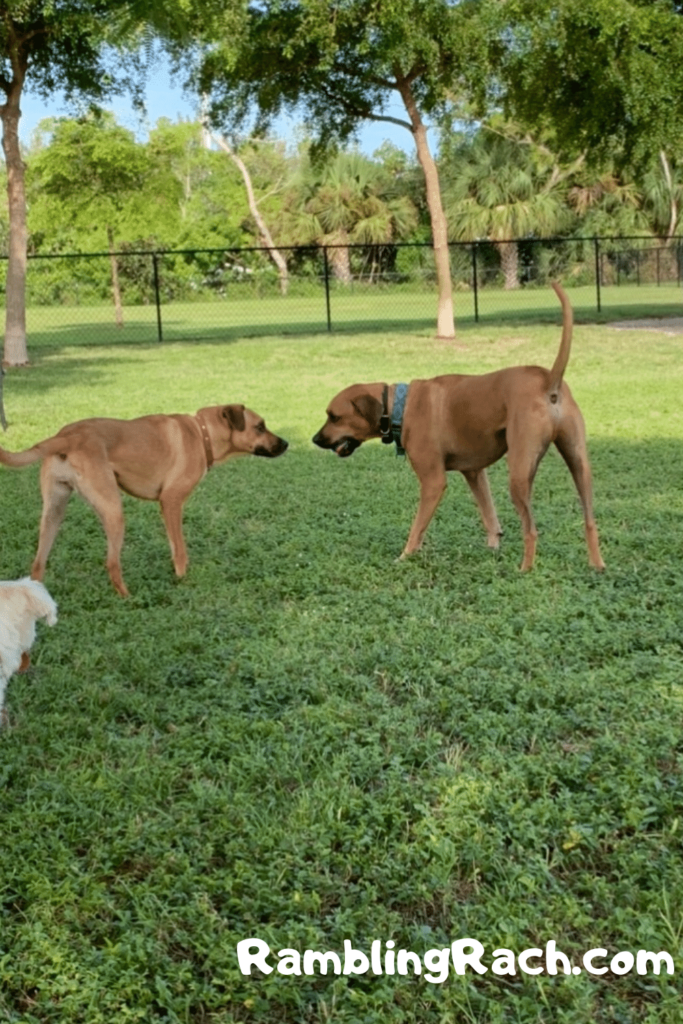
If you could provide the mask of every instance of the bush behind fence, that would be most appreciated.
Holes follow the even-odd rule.
[[[121,303],[125,309],[123,335],[133,310],[141,312],[149,338],[201,337],[225,330],[247,333],[377,328],[429,328],[435,321],[436,280],[432,247],[427,244],[311,246],[279,249],[287,264],[286,278],[276,267],[265,248],[166,250],[126,245],[116,253],[30,255],[27,282],[28,324],[49,330],[51,309],[55,311],[55,325],[64,326],[63,312],[74,307],[110,309],[113,324],[112,268],[115,264]],[[578,311],[601,313],[610,290],[608,306],[638,306],[639,314],[664,315],[677,311],[682,276],[683,250],[681,243],[650,238],[590,238],[483,241],[450,244],[451,269],[457,320],[532,318],[557,312],[553,297],[535,300],[531,294],[556,278],[575,291],[573,300]],[[189,303],[197,308],[185,327],[173,326],[176,310]],[[81,326],[88,319],[81,313],[76,319]]]

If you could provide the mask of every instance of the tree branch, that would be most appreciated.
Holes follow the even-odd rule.
[[[672,177],[668,159],[664,150],[662,149],[659,154],[660,160],[668,190],[670,199],[670,221],[666,241],[669,243],[674,234],[678,218],[678,212]]]
[[[363,115],[365,119],[380,122],[391,123],[405,128],[412,133],[413,132],[413,128],[410,122],[388,115],[381,115],[368,112]]]
[[[256,223],[258,230],[271,258],[277,267],[282,294],[286,294],[288,281],[288,268],[284,258],[276,246],[266,223],[258,208],[249,172],[246,166],[239,156],[222,136],[216,135],[209,131],[210,138],[226,153],[239,169],[245,184],[250,211]]]
[[[582,151],[576,159],[563,170],[558,163],[556,155],[545,143],[540,143],[527,133],[524,137],[519,137],[510,131],[501,131],[483,122],[481,127],[487,131],[505,140],[535,148],[552,162],[552,170],[548,181],[542,190],[545,192],[550,191],[553,187],[573,174],[582,166],[586,158],[586,150]]]

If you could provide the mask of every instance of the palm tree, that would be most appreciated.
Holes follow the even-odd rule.
[[[517,288],[519,283],[517,239],[530,236],[549,236],[559,231],[569,215],[564,200],[566,190],[565,181],[571,169],[560,170],[557,162],[547,148],[533,144],[530,140],[519,141],[482,128],[472,139],[467,139],[455,148],[444,169],[444,204],[451,241],[489,240],[494,244],[500,255],[506,289]]]
[[[283,214],[279,233],[281,244],[306,244],[312,242],[326,247],[333,273],[339,281],[348,284],[352,279],[349,246],[353,244],[381,244],[405,238],[416,226],[418,218],[417,210],[409,197],[402,192],[383,167],[355,151],[340,152],[321,166],[314,164],[306,154],[293,180]]]
[[[600,171],[594,176],[575,181],[569,189],[567,195],[568,204],[578,218],[581,232],[584,236],[625,237],[632,235],[650,234],[648,220],[642,209],[642,195],[634,182],[626,180],[613,169]]]

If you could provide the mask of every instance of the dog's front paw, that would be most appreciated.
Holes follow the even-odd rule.
[[[415,551],[409,551],[404,549],[400,556],[394,561],[399,562],[404,561],[408,559],[414,554],[415,554],[418,549],[415,549]]]

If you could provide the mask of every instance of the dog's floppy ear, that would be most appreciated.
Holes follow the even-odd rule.
[[[226,420],[232,429],[238,431],[244,431],[245,427],[245,419],[244,414],[245,406],[240,404],[233,404],[224,406],[221,414]]]
[[[382,405],[379,401],[369,394],[363,394],[351,402],[353,406],[360,416],[362,416],[369,424],[372,430],[376,431],[380,429],[380,418],[382,414]]]

